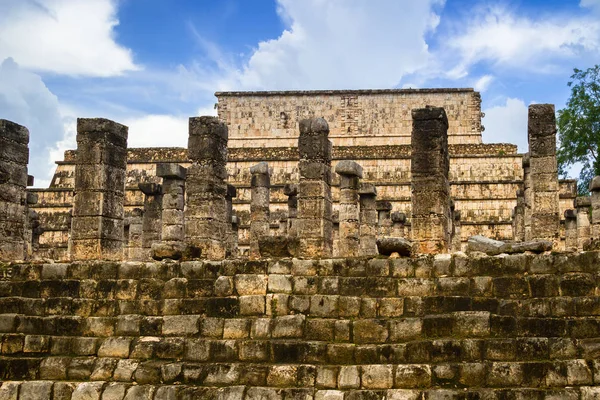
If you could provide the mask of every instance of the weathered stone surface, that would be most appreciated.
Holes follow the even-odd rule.
[[[261,257],[266,258],[279,258],[292,257],[296,256],[298,247],[298,242],[297,238],[286,236],[281,236],[260,236],[258,239],[258,246]]]
[[[181,180],[185,180],[186,176],[186,169],[180,165],[175,163],[159,163],[156,167],[156,175],[163,178],[176,179]]]
[[[251,202],[250,209],[251,213],[250,218],[250,242],[249,257],[252,259],[257,259],[261,257],[261,252],[259,246],[259,241],[261,237],[269,236],[270,232],[270,176],[269,167],[266,162],[260,162],[249,169],[252,175],[251,184]]]
[[[410,256],[415,254],[415,244],[407,239],[396,237],[384,237],[377,240],[377,247],[380,254],[389,256],[393,253],[397,253],[401,256]]]
[[[127,134],[127,127],[106,119],[77,119],[77,140],[78,148],[75,172],[75,192],[73,210],[71,254],[72,259],[78,260],[101,259],[118,260],[122,258],[123,234],[123,201],[125,185]]]
[[[530,164],[530,182],[531,192],[528,202],[531,208],[531,235],[525,239],[546,240],[555,242],[558,246],[560,223],[558,183],[558,171],[556,163],[556,123],[554,105],[548,104],[534,104],[529,106],[528,127],[528,133]]]
[[[4,193],[0,197],[0,261],[9,261],[24,260],[31,252],[32,236],[27,205],[33,204],[26,190],[27,182],[27,165],[29,158],[28,144],[29,140],[29,132],[26,128],[8,120],[0,119],[0,193]]]
[[[412,110],[413,123],[412,138],[411,172],[412,180],[411,184],[412,190],[411,200],[412,204],[412,240],[419,245],[419,253],[443,253],[448,251],[451,244],[450,229],[451,225],[450,200],[449,196],[450,192],[448,179],[449,169],[448,136],[448,121],[444,108],[428,107],[420,109]]]
[[[185,253],[184,257],[220,260],[225,258],[226,254],[227,226],[231,222],[226,220],[227,214],[227,203],[226,199],[227,189],[227,174],[226,170],[227,158],[227,143],[228,135],[227,126],[214,117],[190,118],[188,146],[188,156],[193,165],[188,167],[185,188],[186,198],[185,217],[185,242],[188,249]]]
[[[298,140],[300,181],[298,189],[297,235],[299,240],[298,251],[298,257],[305,258],[323,258],[331,256],[333,245],[331,193],[330,183],[331,179],[331,143],[328,138],[328,124],[322,117],[300,121],[300,133]]]
[[[520,242],[508,243],[487,238],[483,236],[478,235],[468,238],[468,251],[473,252],[481,252],[490,255],[496,255],[504,253],[509,254],[528,252],[539,253],[552,250],[552,242],[539,240],[535,241]]]

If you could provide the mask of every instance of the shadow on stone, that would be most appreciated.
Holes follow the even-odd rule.
[[[403,238],[393,237],[384,237],[377,240],[377,246],[379,254],[388,256],[394,253],[397,253],[401,256],[406,256],[408,257],[416,253],[415,252],[414,243],[408,240]]]

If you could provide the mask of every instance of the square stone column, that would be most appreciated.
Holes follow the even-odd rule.
[[[290,237],[296,237],[297,233],[297,210],[298,200],[297,196],[298,192],[298,184],[286,184],[284,187],[284,193],[288,198],[287,204],[288,204],[287,230],[287,235]]]
[[[227,187],[226,201],[227,203],[227,210],[226,221],[231,222],[227,224],[227,247],[226,249],[227,257],[236,257],[238,254],[238,237],[237,239],[238,232],[233,230],[233,198],[237,197],[237,190],[234,185],[228,184]]]
[[[591,205],[591,200],[590,196],[578,196],[574,201],[574,206],[577,212],[577,250],[582,251],[585,244],[589,241],[591,228],[590,225],[590,217],[589,212]]]
[[[452,239],[452,245],[451,247],[453,252],[462,251],[462,241],[461,214],[461,210],[455,210],[452,217],[454,222],[453,225],[454,231]]]
[[[531,209],[531,235],[533,240],[549,240],[557,244],[559,240],[560,220],[558,182],[558,172],[556,156],[556,123],[554,105],[548,104],[534,104],[529,107],[528,130],[532,198]]]
[[[377,225],[378,215],[376,207],[377,199],[377,193],[375,185],[362,182],[359,189],[360,217],[360,256],[374,256],[378,254],[377,241]]]
[[[146,260],[148,255],[146,251],[143,248],[143,219],[144,211],[140,208],[134,208],[125,219],[125,226],[128,227],[128,232],[125,251],[125,258],[129,260]]]
[[[450,190],[448,178],[449,170],[448,135],[448,120],[444,108],[429,107],[412,110],[413,127],[411,140],[412,146],[411,166],[412,236],[414,242],[418,243],[418,252],[431,254],[448,252],[451,243],[448,228],[450,224]]]
[[[595,176],[592,180],[589,187],[591,194],[590,198],[591,206],[591,220],[590,235],[590,239],[597,241],[600,239],[600,176]]]
[[[376,208],[378,216],[378,237],[387,237],[391,235],[392,230],[392,226],[391,213],[393,208],[391,202],[386,200],[378,200],[376,203]]]
[[[29,246],[26,242],[26,238],[28,227],[28,215],[26,187],[28,182],[27,167],[29,159],[29,131],[24,127],[8,120],[0,119],[0,261],[13,261],[26,259],[26,251]]]
[[[570,209],[564,211],[565,221],[565,251],[577,251],[577,214],[575,210]]]
[[[531,230],[532,212],[532,195],[531,178],[530,157],[529,153],[525,153],[522,159],[523,175],[523,226],[524,224],[523,233],[524,241],[528,241],[532,240]]]
[[[144,203],[142,223],[142,247],[145,253],[143,259],[150,259],[152,255],[152,245],[161,241],[162,226],[163,186],[155,183],[139,183],[138,186],[144,195]],[[158,176],[158,167],[157,174]]]
[[[190,117],[189,124],[188,157],[191,164],[187,169],[185,217],[185,240],[187,248],[185,258],[190,259],[201,258],[215,260],[223,260],[226,254],[227,225],[231,222],[226,220],[227,212],[227,174],[226,167],[228,156],[227,146],[228,138],[228,127],[216,117]]]
[[[524,220],[525,206],[525,196],[523,190],[519,189],[516,193],[516,201],[517,203],[513,211],[513,240],[521,242],[525,240],[525,224]]]
[[[407,221],[406,214],[402,212],[393,212],[391,216],[392,224],[392,237],[406,238],[406,223]]]
[[[167,258],[172,259],[179,259],[183,256],[184,246],[184,203],[186,172],[186,168],[174,163],[161,163],[157,165],[156,175],[162,178],[161,223],[161,227],[160,242],[156,242],[152,244],[151,248],[152,258],[160,260]]]
[[[124,196],[126,173],[128,127],[106,119],[88,119],[78,118],[77,123],[77,147],[75,171],[75,179],[70,254],[72,260],[120,260],[123,256],[124,228]]]
[[[268,163],[264,162],[260,162],[250,168],[251,176],[250,233],[250,242],[249,255],[250,259],[257,259],[261,257],[259,249],[259,238],[262,236],[270,236],[270,176]]]
[[[359,164],[353,161],[344,160],[337,163],[335,170],[340,176],[339,227],[339,256],[344,257],[358,257],[360,254],[360,215],[359,196],[360,180],[363,175],[363,169]]]
[[[333,241],[331,183],[331,143],[328,138],[329,128],[325,118],[314,118],[299,121],[300,133],[298,141],[300,181],[298,185],[298,200],[297,233],[299,241],[298,258],[328,258],[332,256]]]

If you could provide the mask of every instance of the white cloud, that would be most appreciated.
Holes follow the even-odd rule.
[[[491,75],[484,75],[475,82],[474,87],[475,90],[484,93],[495,78]]]
[[[434,11],[434,6],[444,4],[438,0],[379,0],[376,8],[366,1],[354,0],[343,1],[303,0],[278,0],[278,13],[289,26],[279,38],[261,42],[242,68],[220,80],[217,85],[221,89],[306,89],[349,88],[390,88],[398,85],[404,75],[413,73],[427,66],[432,60],[424,36],[435,29],[440,19]]]
[[[34,175],[36,179],[36,186],[43,186],[48,184],[54,170],[54,160],[50,155],[51,149],[55,146],[55,142],[63,138],[64,130],[58,100],[50,91],[38,75],[24,70],[11,59],[6,59],[0,65],[0,118],[11,120],[28,128],[30,132],[30,141],[29,145],[30,151],[29,174]]]
[[[588,17],[574,17],[563,15],[535,20],[526,17],[516,16],[504,8],[498,7],[490,7],[481,12],[477,13],[461,32],[450,38],[448,43],[452,53],[458,52],[461,62],[454,70],[457,75],[465,74],[470,66],[482,61],[489,62],[496,66],[543,71],[552,69],[554,63],[560,59],[574,59],[584,53],[597,52],[600,48],[600,19]]]
[[[120,122],[129,127],[128,143],[128,147],[186,147],[188,138],[188,117],[178,117],[167,115],[148,115],[142,117],[124,120]]]
[[[11,57],[24,68],[61,74],[104,77],[117,75],[140,68],[133,63],[131,51],[116,43],[113,29],[118,23],[116,16],[117,0],[20,0],[0,2],[0,60]]]
[[[528,117],[528,109],[523,100],[515,98],[507,98],[504,105],[496,106],[484,110],[485,116],[482,122],[485,127],[483,134],[483,139],[484,143],[509,143],[518,145],[518,151],[524,153],[528,151],[527,129]]]
[[[600,11],[600,0],[581,0],[580,2],[580,6],[583,7],[595,9],[595,10]]]

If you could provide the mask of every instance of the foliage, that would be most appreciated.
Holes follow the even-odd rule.
[[[574,73],[568,83],[571,88],[571,95],[565,108],[558,111],[558,128],[560,144],[557,153],[557,157],[559,168],[559,173],[564,176],[568,168],[576,163],[581,163],[583,167],[579,176],[578,191],[582,193],[588,193],[588,186],[591,179],[600,173],[600,64],[585,70],[574,69]]]

